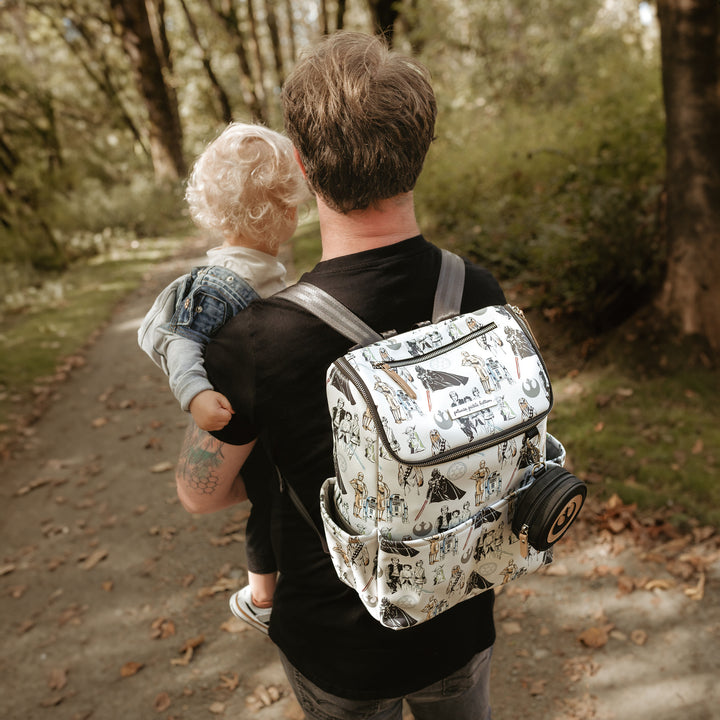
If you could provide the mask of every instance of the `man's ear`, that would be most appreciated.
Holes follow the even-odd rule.
[[[298,164],[302,172],[303,176],[307,179],[307,175],[303,162],[297,149],[297,148],[293,147],[294,154],[296,161]]]

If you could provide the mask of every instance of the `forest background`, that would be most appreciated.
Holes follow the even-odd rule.
[[[50,400],[52,385],[71,371],[85,342],[154,265],[186,244],[194,233],[183,202],[183,182],[193,158],[230,120],[259,121],[281,130],[279,87],[303,47],[340,28],[382,33],[400,50],[417,55],[432,70],[440,110],[436,137],[415,195],[422,228],[429,239],[484,263],[500,278],[509,295],[529,311],[548,358],[557,397],[551,427],[572,451],[571,466],[600,497],[616,493],[648,514],[647,523],[670,521],[683,527],[720,522],[720,490],[714,481],[720,437],[717,363],[720,345],[720,85],[720,5],[714,0],[563,0],[462,2],[451,0],[0,0],[0,342],[0,448],[6,457]],[[317,223],[309,207],[292,249],[294,267],[301,273],[320,256]]]

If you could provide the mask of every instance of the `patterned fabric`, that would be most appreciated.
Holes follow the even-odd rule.
[[[332,419],[336,476],[326,481],[321,492],[321,510],[331,556],[339,578],[357,591],[368,611],[387,628],[402,629],[427,621],[462,601],[535,570],[551,560],[551,551],[523,550],[511,529],[513,511],[527,467],[545,461],[546,419],[552,407],[552,392],[544,363],[520,312],[509,306],[492,306],[389,338],[352,351],[332,364],[327,373],[327,396]]]

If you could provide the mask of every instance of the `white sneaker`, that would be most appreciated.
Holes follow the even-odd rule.
[[[250,586],[249,585],[242,588],[231,596],[229,602],[231,611],[235,616],[251,625],[265,634],[268,634],[270,617],[272,612],[272,607],[266,608],[260,608],[254,605],[252,601]]]

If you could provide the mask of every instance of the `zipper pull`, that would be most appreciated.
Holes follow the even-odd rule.
[[[418,398],[413,388],[397,373],[386,363],[383,363],[378,365],[389,377],[393,379],[395,383],[399,385],[408,396],[414,400]]]
[[[539,348],[539,345],[532,329],[522,309],[515,305],[507,305],[514,313],[521,323],[526,332],[531,338],[537,348]]]
[[[527,524],[523,524],[518,535],[520,543],[520,548],[521,554],[523,558],[528,558],[528,535],[529,527]]]

